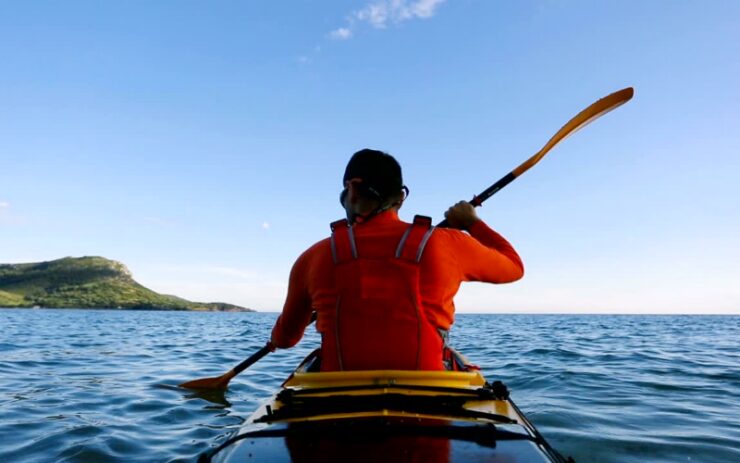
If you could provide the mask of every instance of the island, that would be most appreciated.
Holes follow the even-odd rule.
[[[236,312],[253,312],[253,310],[235,305],[219,302],[203,303],[190,301],[176,296],[160,294],[149,289],[136,282],[124,264],[116,261],[97,256],[69,257],[45,262],[14,264],[0,264],[0,308],[87,308],[158,310],[223,311]]]

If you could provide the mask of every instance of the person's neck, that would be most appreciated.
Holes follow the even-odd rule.
[[[375,210],[377,209],[368,210],[365,214],[360,214],[356,212],[348,216],[351,223],[356,224],[366,223],[376,217],[380,216],[397,217],[398,207],[393,207],[380,211]]]

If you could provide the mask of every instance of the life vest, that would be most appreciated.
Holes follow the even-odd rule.
[[[428,319],[421,304],[420,281],[420,263],[425,246],[434,230],[428,217],[417,216],[401,238],[393,255],[390,249],[383,257],[363,254],[362,244],[355,241],[353,229],[345,220],[332,223],[331,245],[337,294],[337,301],[330,328],[322,333],[322,371],[395,369],[400,370],[442,370],[443,339]]]

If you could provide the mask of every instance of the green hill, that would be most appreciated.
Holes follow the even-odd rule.
[[[46,262],[19,264],[0,264],[0,307],[88,308],[148,309],[157,310],[241,311],[252,311],[239,306],[223,303],[206,303],[192,302],[175,296],[159,294],[141,285],[134,280],[126,267],[119,262],[99,257],[88,257],[74,258],[69,257]]]

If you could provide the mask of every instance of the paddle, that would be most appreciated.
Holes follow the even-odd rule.
[[[627,102],[633,97],[634,90],[631,86],[600,99],[583,110],[570,120],[534,155],[471,200],[470,204],[476,207],[480,206],[483,202],[535,165],[554,147],[563,140],[596,119]],[[446,219],[436,225],[440,227],[447,227],[448,223]]]
[[[212,377],[199,379],[186,382],[179,385],[179,387],[200,390],[226,390],[231,379],[239,374],[253,364],[260,360],[268,354],[274,351],[275,347],[269,340],[264,346],[225,374],[218,377]],[[316,312],[313,312],[310,320],[309,325],[316,320]]]
[[[628,87],[602,98],[583,110],[569,121],[544,145],[542,149],[519,166],[478,195],[469,202],[475,207],[479,206],[486,200],[532,167],[550,151],[553,147],[566,138],[599,117],[616,108],[630,100],[634,93],[633,88]],[[269,341],[266,345],[224,375],[217,377],[199,379],[183,383],[178,386],[185,388],[204,390],[226,390],[231,379],[275,349]],[[444,220],[437,225],[444,228],[448,221]],[[314,312],[311,322],[315,321],[316,315]]]
[[[244,370],[264,357],[275,349],[269,341],[267,344],[228,372],[221,376],[217,377],[204,378],[190,381],[180,384],[179,387],[191,389],[204,390],[223,390],[227,389],[229,381]]]

